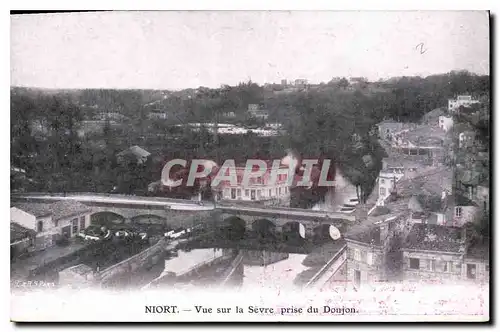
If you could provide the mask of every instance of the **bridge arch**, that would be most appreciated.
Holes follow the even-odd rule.
[[[306,235],[306,230],[305,226],[301,223],[297,221],[286,222],[282,227],[282,232],[283,238],[285,241],[290,240],[298,240],[305,239]]]
[[[276,226],[273,222],[268,219],[257,219],[252,223],[251,228],[253,232],[255,232],[258,238],[272,238],[276,236]]]
[[[125,222],[126,218],[120,214],[110,211],[100,211],[93,213],[91,216],[91,223],[94,224],[121,224]]]
[[[243,239],[245,235],[246,229],[246,221],[236,216],[232,216],[230,217],[229,217],[224,220],[224,224],[227,225],[227,230],[226,235],[231,239]]]
[[[313,234],[314,240],[319,241],[334,241],[339,240],[340,237],[342,237],[341,232],[335,225],[325,223],[313,229]]]

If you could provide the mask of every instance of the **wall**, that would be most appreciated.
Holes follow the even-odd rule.
[[[464,264],[462,264],[461,276],[463,280],[471,280],[467,278],[467,264],[475,264],[476,266],[476,279],[472,279],[472,280],[481,282],[488,282],[489,280],[489,276],[490,272],[486,270],[486,266],[488,265],[489,267],[489,262],[485,261],[481,261],[472,259],[464,259]]]
[[[457,280],[461,280],[462,270],[462,260],[460,254],[423,252],[417,252],[403,251],[403,263],[404,279],[407,280],[426,281]],[[420,267],[418,270],[410,269],[410,258],[415,258],[420,259]],[[435,267],[434,271],[431,271],[426,268],[426,262],[423,260],[428,260],[433,258],[435,261]],[[443,272],[444,262],[449,262],[453,265],[450,272],[450,266],[448,266],[448,272]],[[460,263],[460,267],[456,266]]]
[[[458,227],[460,227],[469,222],[473,222],[475,218],[478,211],[478,208],[473,206],[461,206],[462,212],[461,217],[457,217],[455,214],[455,206],[451,206],[446,212],[446,221],[448,225],[452,225]]]
[[[447,132],[448,131],[452,128],[453,124],[453,118],[451,117],[444,116],[440,116],[439,119],[439,127],[445,131]]]
[[[57,233],[62,235],[62,229],[65,227],[70,226],[71,230],[71,237],[73,237],[77,235],[77,234],[89,226],[90,226],[91,220],[91,214],[90,212],[88,213],[84,213],[73,216],[60,219],[56,222],[58,223],[57,229]],[[77,223],[78,227],[76,232],[73,232],[72,221],[77,218]],[[85,224],[83,228],[82,230],[82,228],[80,224],[80,220],[81,216],[85,218]]]
[[[105,283],[113,278],[120,276],[124,274],[128,274],[146,266],[153,265],[153,261],[158,260],[158,257],[163,255],[166,243],[166,239],[161,239],[158,243],[143,251],[138,254],[131,257],[104,270],[95,276],[95,282],[101,284]]]
[[[37,231],[36,230],[36,218],[35,216],[25,212],[13,206],[10,210],[10,215],[11,221],[16,223],[26,228]]]
[[[350,283],[354,283],[354,271],[358,269],[361,273],[361,285],[366,284],[370,284],[385,279],[385,261],[383,251],[380,249],[374,248],[368,245],[364,245],[347,241],[347,279]],[[355,259],[354,253],[355,249],[360,251],[360,259]],[[369,265],[368,258],[370,252],[372,256],[372,261]]]

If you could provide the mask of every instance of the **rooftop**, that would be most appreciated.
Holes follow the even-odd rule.
[[[64,201],[60,201],[53,203],[23,203],[17,204],[13,206],[23,211],[31,214],[37,217],[42,217],[52,215],[53,220],[57,220],[79,214],[91,211],[91,208],[81,203],[75,201],[68,200]]]
[[[52,215],[51,203],[20,203],[13,206],[36,217],[42,217]]]
[[[403,138],[415,144],[424,145],[437,146],[441,146],[446,137],[446,132],[438,128],[431,126],[423,125],[425,126],[420,126],[404,134]]]
[[[119,155],[119,156],[128,154],[132,154],[139,157],[147,157],[151,155],[149,152],[142,148],[136,145],[135,145],[117,154]]]
[[[464,243],[462,239],[462,228],[448,227],[439,225],[425,224],[414,224],[403,245],[404,249],[428,251],[437,251],[455,253],[462,253],[464,250]]]
[[[420,175],[411,179],[403,179],[395,184],[399,196],[405,197],[422,194],[427,195],[442,195],[443,191],[451,192],[452,187],[453,175],[452,169],[445,166],[441,166],[424,172]]]

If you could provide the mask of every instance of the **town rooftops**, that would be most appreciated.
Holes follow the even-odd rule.
[[[13,243],[24,239],[35,233],[35,231],[22,226],[17,223],[11,221],[10,226],[10,243]]]
[[[443,191],[451,192],[453,176],[453,171],[449,168],[445,166],[429,170],[414,178],[410,179],[403,179],[396,183],[396,190],[398,195],[403,196],[411,196],[420,194],[431,195],[442,195]]]
[[[149,152],[142,148],[136,145],[135,146],[131,146],[131,147],[117,154],[119,156],[130,154],[134,155],[138,157],[147,157],[151,155]]]
[[[81,203],[75,201],[69,200],[60,201],[53,203],[20,203],[13,206],[36,217],[41,217],[52,216],[53,220],[57,220],[68,217],[92,211],[91,208]]]
[[[464,253],[465,249],[463,233],[461,228],[441,226],[442,225],[423,224],[417,223],[414,224],[403,245],[403,250],[422,251],[435,251],[455,253]]]
[[[420,126],[412,130],[405,133],[402,137],[404,140],[408,140],[414,144],[429,146],[442,146],[442,142],[444,141],[446,135],[444,131],[438,128],[431,126],[423,125],[425,126]]]

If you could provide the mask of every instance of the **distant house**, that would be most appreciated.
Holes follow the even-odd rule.
[[[94,117],[93,119],[96,120],[105,121],[107,120],[118,121],[118,122],[126,120],[128,118],[124,115],[116,112],[101,112],[95,116]]]
[[[62,237],[72,237],[90,225],[90,216],[92,211],[89,207],[77,202],[71,201],[62,201],[51,204],[45,203],[23,203],[13,206],[10,211],[11,219],[11,229],[21,227],[27,230],[35,236],[27,238],[16,244],[19,250],[24,250],[28,248],[32,248],[32,250],[41,250],[54,245],[57,240]]]
[[[266,120],[269,116],[269,112],[266,110],[260,108],[260,105],[256,104],[249,104],[248,107],[248,112],[251,117],[262,119]]]
[[[474,144],[476,135],[474,131],[464,131],[459,134],[459,148],[465,148],[472,147]]]
[[[112,120],[86,120],[80,122],[79,127],[77,131],[78,136],[83,137],[92,134],[101,134],[104,132],[104,128],[108,125],[112,127],[115,127],[118,123]]]
[[[392,140],[392,136],[397,133],[401,131],[406,127],[404,123],[397,122],[389,120],[385,120],[377,125],[378,126],[378,130],[379,136],[381,139],[388,140]]]
[[[156,119],[164,120],[168,118],[168,115],[166,111],[160,110],[153,110],[149,112],[148,117],[148,118],[153,120]]]
[[[474,104],[479,103],[480,103],[480,101],[473,99],[472,96],[468,95],[460,95],[453,99],[449,99],[448,102],[448,111],[452,113],[456,112],[459,110],[460,106],[469,107]]]
[[[117,158],[119,163],[124,163],[131,159],[135,160],[137,164],[141,164],[145,163],[151,154],[147,151],[139,146],[135,145],[117,154]]]
[[[439,127],[446,132],[450,130],[453,126],[454,123],[453,118],[454,117],[449,116],[441,115],[443,116],[439,116]]]
[[[439,118],[442,116],[446,116],[447,114],[447,109],[445,108],[440,107],[428,112],[424,114],[422,118],[421,123],[425,125],[435,126],[439,126]]]
[[[294,85],[296,88],[303,89],[308,87],[308,80],[306,79],[296,79],[294,83]]]
[[[222,113],[222,116],[226,118],[232,118],[236,117],[236,116],[235,112],[231,111],[230,112],[226,112]]]

